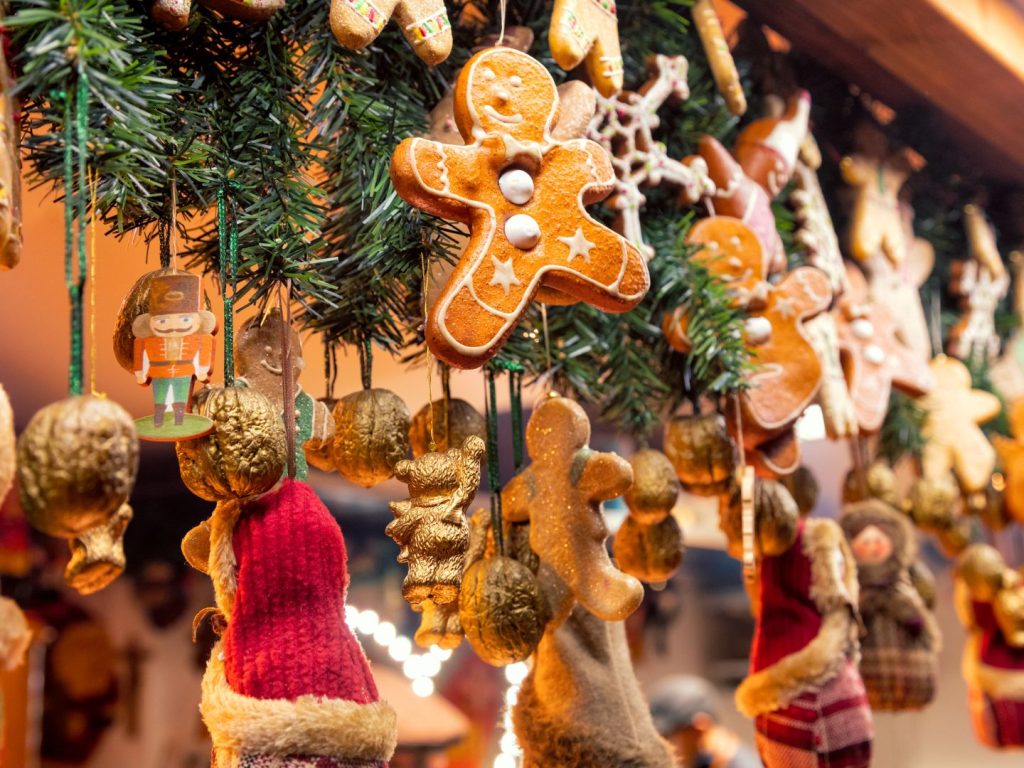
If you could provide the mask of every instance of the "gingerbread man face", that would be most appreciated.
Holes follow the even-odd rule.
[[[503,508],[508,519],[515,522],[530,521],[530,546],[540,559],[543,568],[548,568],[567,586],[572,598],[597,617],[609,621],[622,620],[632,613],[642,600],[643,590],[639,582],[616,568],[611,562],[604,544],[608,534],[600,504],[624,493],[631,485],[633,476],[630,464],[616,454],[593,451],[587,446],[591,428],[584,411],[577,403],[560,396],[545,400],[534,412],[527,427],[527,447],[532,463],[508,483],[502,493]],[[556,615],[566,614],[570,605],[552,606]]]
[[[915,351],[904,343],[897,323],[887,307],[869,299],[867,281],[856,267],[846,265],[847,291],[840,300],[836,317],[840,349],[849,392],[854,402],[859,430],[864,433],[875,433],[881,427],[888,405],[890,393],[893,386],[915,397],[926,394],[934,384],[928,367]]]
[[[432,308],[426,324],[426,341],[435,355],[457,367],[477,368],[496,353],[540,290],[545,301],[557,296],[559,303],[585,301],[607,312],[625,312],[635,307],[647,292],[649,278],[643,256],[627,240],[590,217],[585,207],[606,198],[614,188],[614,177],[607,153],[598,144],[584,139],[558,141],[550,135],[559,111],[558,95],[549,73],[528,55],[506,48],[493,48],[478,53],[464,66],[455,90],[455,120],[468,144],[458,147],[418,138],[403,140],[392,159],[391,178],[398,193],[410,203],[432,214],[467,224],[470,232],[468,244]]]
[[[559,102],[555,84],[541,64],[524,53],[514,56],[507,55],[512,49],[494,48],[482,52],[469,61],[460,73],[454,93],[456,123],[465,141],[469,143],[491,134],[505,135],[519,142],[542,143],[556,120]]]
[[[997,397],[985,391],[972,389],[971,373],[963,363],[953,358],[940,355],[932,360],[930,368],[936,383],[930,393],[921,399],[921,405],[927,414],[923,430],[926,443],[923,459],[927,473],[936,473],[944,470],[953,469],[964,491],[971,494],[986,489],[995,466],[995,450],[979,426],[997,416],[1001,406]]]
[[[620,49],[616,0],[555,0],[549,31],[549,43],[552,55],[558,65],[568,72],[585,61],[589,77],[595,88],[605,97],[612,97],[623,88],[623,62]]]

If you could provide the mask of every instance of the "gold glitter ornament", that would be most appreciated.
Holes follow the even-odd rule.
[[[486,440],[486,423],[482,415],[466,401],[461,399],[448,399],[447,414],[445,414],[445,399],[439,399],[419,410],[412,419],[409,431],[410,442],[413,456],[418,457],[429,451],[431,442],[430,425],[431,411],[433,415],[433,432],[436,451],[447,451],[449,447],[462,445],[467,437],[476,436]]]
[[[122,368],[128,372],[134,374],[134,363],[133,359],[135,336],[133,332],[133,324],[137,317],[149,312],[150,293],[153,279],[158,276],[178,274],[184,274],[181,270],[169,267],[142,274],[123,298],[114,320],[114,328],[112,340],[115,359]],[[204,294],[203,304],[207,312],[211,310],[210,298]]]
[[[670,515],[680,493],[680,484],[673,465],[662,452],[652,449],[645,449],[635,454],[630,461],[633,472],[633,484],[625,495],[625,501],[630,511],[630,515],[639,523],[648,525],[660,522]]]
[[[400,397],[388,390],[374,388],[352,393],[341,399],[334,408],[335,434],[332,450],[334,466],[345,478],[368,489],[392,477],[395,465],[410,454],[409,437],[410,417],[408,409]]]
[[[1009,570],[1001,554],[992,546],[985,544],[974,544],[965,549],[956,564],[955,575],[967,588],[973,601],[987,603],[993,602],[1004,585],[1004,577]]]
[[[281,478],[287,464],[287,451],[284,427],[278,408],[265,396],[253,389],[232,387],[209,387],[196,392],[192,401],[196,410],[214,422],[214,431],[205,437],[177,442],[176,451],[182,479],[190,491],[201,498],[211,501],[242,499],[269,491]]]
[[[322,398],[316,401],[316,410],[325,409],[331,422],[329,430],[325,430],[325,434],[315,434],[304,444],[303,448],[308,464],[326,472],[335,472],[335,467],[333,457],[334,427],[333,420],[333,411],[338,401],[332,398]]]
[[[782,555],[795,542],[800,514],[798,506],[783,484],[774,480],[756,478],[754,488],[754,549],[757,557]],[[739,488],[720,498],[720,527],[727,537],[727,549],[731,557],[741,560],[743,555],[742,536],[742,507]]]
[[[15,476],[16,456],[16,439],[14,425],[13,411],[5,389],[0,383],[0,503],[4,499],[11,487]]]
[[[943,553],[950,557],[955,557],[960,554],[971,544],[973,533],[969,518],[958,516],[952,520],[947,528],[935,532],[936,538]]]
[[[413,609],[424,614],[415,640],[422,645],[437,644],[448,648],[459,644],[462,632],[458,624],[458,601],[470,536],[465,514],[477,491],[480,481],[480,463],[486,449],[484,441],[476,436],[468,436],[460,447],[443,452],[431,452],[412,460],[400,460],[394,467],[395,478],[408,485],[410,499],[392,502],[389,506],[395,518],[384,531],[401,547],[397,562],[408,564],[408,572],[403,582],[403,596]]]
[[[70,541],[72,556],[64,575],[72,587],[86,594],[104,588],[124,570],[123,534],[132,514],[127,502],[137,474],[139,448],[133,420],[125,410],[111,400],[87,395],[70,398],[48,405],[34,415],[17,443],[17,471],[21,503],[27,521],[43,533]]]
[[[462,583],[459,601],[459,613],[462,629],[477,655],[485,662],[494,666],[501,666],[526,660],[535,650],[543,634],[546,623],[536,576],[527,566],[509,557],[496,555],[478,560],[467,567]]]
[[[684,548],[682,531],[676,519],[671,515],[656,523],[644,524],[629,515],[623,522],[613,539],[613,552],[616,564],[624,572],[644,582],[653,583],[666,581],[674,575],[682,563]]]
[[[724,418],[719,413],[673,417],[666,425],[664,433],[664,452],[676,470],[677,476],[686,490],[691,493],[704,496],[714,496],[728,489],[732,482],[739,459],[737,447],[728,432]]]
[[[842,498],[844,504],[856,503],[873,498],[878,499],[897,509],[902,507],[898,491],[895,474],[889,464],[881,460],[877,460],[870,465],[864,475],[863,484],[855,469],[848,473],[844,482]]]
[[[630,615],[643,599],[643,587],[636,579],[622,572],[612,564],[604,544],[608,534],[600,504],[626,492],[632,483],[632,470],[628,462],[616,454],[596,451],[589,448],[590,425],[585,412],[580,405],[566,398],[555,396],[543,401],[533,412],[526,429],[527,450],[532,462],[509,482],[502,491],[503,511],[508,522],[530,522],[529,544],[545,567],[567,592],[551,612],[561,622],[576,600],[589,614],[605,621],[620,621]]]
[[[957,508],[960,497],[959,489],[951,473],[936,477],[923,477],[915,483],[911,491],[911,518],[916,526],[925,531],[937,533],[949,529],[957,515]]]

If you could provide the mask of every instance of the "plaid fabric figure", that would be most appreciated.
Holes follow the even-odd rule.
[[[840,670],[837,676],[817,690],[802,693],[785,708],[757,716],[755,723],[757,747],[764,764],[772,768],[865,768],[871,764],[873,728],[865,688],[852,662],[848,661]]]
[[[239,759],[237,768],[386,768],[387,763],[379,760],[355,760],[351,759],[321,756],[279,756],[260,754],[246,753]]]

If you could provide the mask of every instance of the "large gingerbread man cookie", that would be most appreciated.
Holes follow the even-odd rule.
[[[773,286],[765,280],[766,266],[759,239],[744,223],[731,217],[717,216],[698,222],[691,230],[687,240],[702,247],[693,257],[722,279],[737,297],[737,303],[746,308],[747,316],[744,325],[745,341],[751,352],[753,367],[748,376],[749,388],[742,393],[741,404],[744,449],[768,454],[762,465],[772,473],[782,474],[797,469],[798,453],[788,432],[818,391],[822,375],[822,367],[804,325],[805,321],[829,309],[832,295],[828,277],[813,267],[798,267]],[[678,312],[667,319],[665,327],[669,343],[685,351],[678,341],[685,338],[685,329],[672,326],[685,325],[685,318]]]
[[[846,274],[847,289],[839,302],[836,314],[839,342],[849,392],[854,402],[859,431],[868,434],[876,432],[881,428],[888,406],[891,389],[895,387],[915,398],[928,393],[934,384],[928,364],[903,341],[898,325],[889,308],[869,299],[867,282],[861,272],[852,265],[847,265]]]
[[[331,0],[330,13],[330,23],[333,34],[339,43],[347,48],[359,50],[375,41],[392,15],[400,26],[404,35],[418,57],[428,64],[435,65],[445,60],[451,52],[453,40],[451,26],[443,0]]]
[[[588,215],[585,206],[601,201],[614,190],[615,178],[606,150],[585,138],[558,142],[551,133],[559,115],[559,100],[553,79],[540,63],[523,53],[507,48],[489,48],[474,55],[462,70],[455,88],[455,120],[466,146],[447,145],[420,138],[405,139],[392,157],[391,178],[398,194],[413,205],[437,216],[469,225],[469,242],[426,320],[426,342],[436,356],[461,369],[479,367],[497,352],[541,288],[571,300],[584,301],[606,312],[625,312],[635,307],[646,294],[650,280],[644,259],[635,246]]]
[[[549,43],[552,57],[563,70],[570,71],[585,62],[590,81],[602,96],[611,97],[619,92],[623,85],[623,62],[619,43],[617,10],[615,0],[555,0],[549,31]]]

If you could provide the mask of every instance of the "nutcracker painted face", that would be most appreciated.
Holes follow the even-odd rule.
[[[199,312],[186,313],[155,315],[150,315],[150,329],[155,336],[166,338],[184,337],[199,332],[203,321]]]

